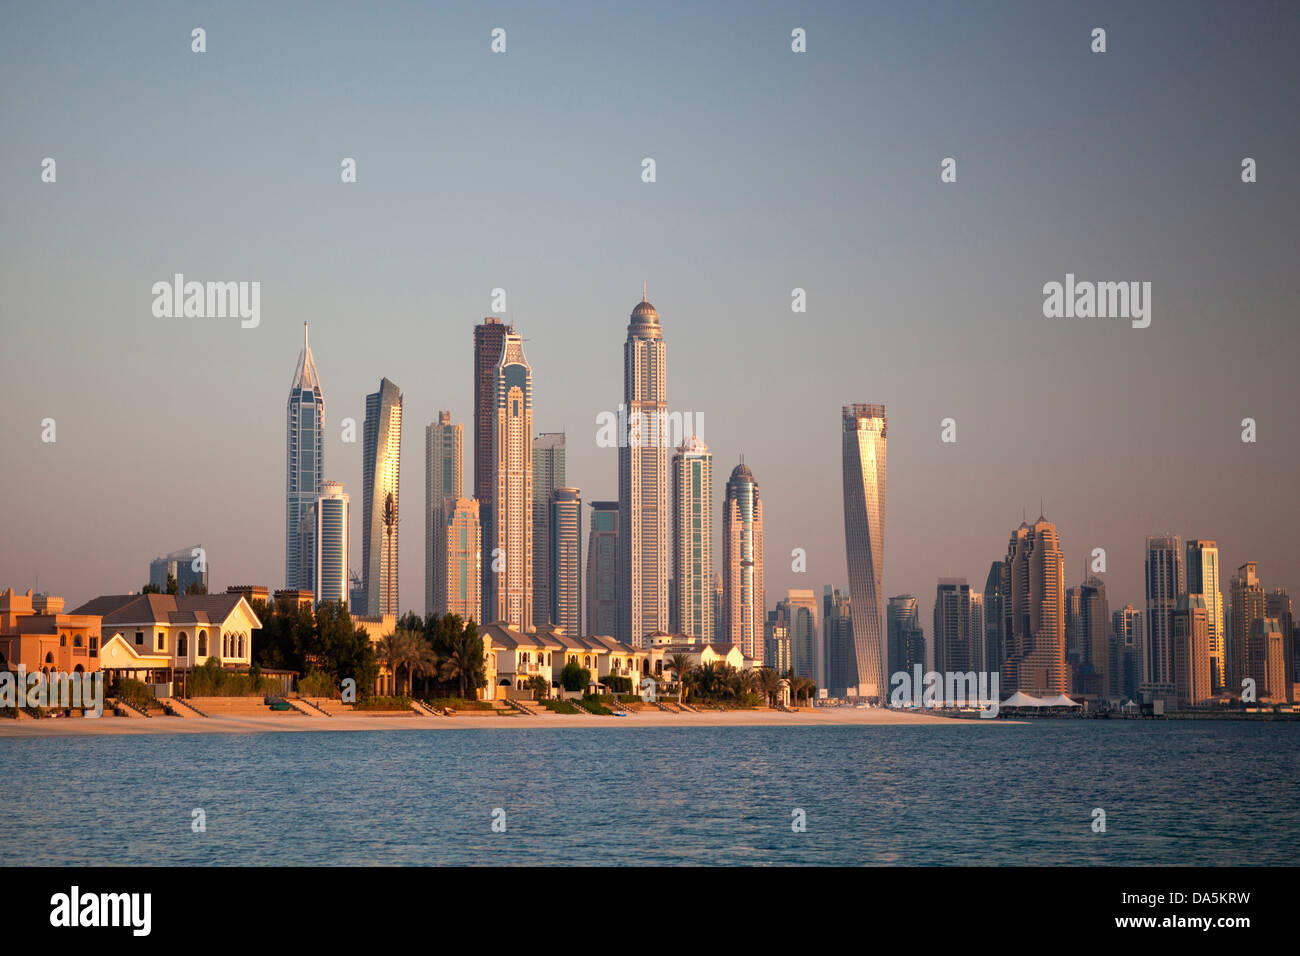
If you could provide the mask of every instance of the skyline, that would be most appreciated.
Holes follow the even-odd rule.
[[[1285,166],[1298,145],[1294,123],[1250,124],[1231,104],[1248,100],[1283,117],[1299,81],[1285,66],[1295,28],[1265,7],[1246,25],[1233,12],[1155,6],[1104,13],[1113,49],[1094,60],[1079,39],[1092,22],[1060,11],[943,9],[942,16],[837,9],[798,13],[811,41],[804,61],[783,45],[793,14],[769,5],[737,24],[715,10],[644,25],[633,14],[507,11],[511,52],[494,60],[469,41],[489,24],[454,12],[402,38],[381,13],[348,39],[317,38],[364,77],[343,83],[313,50],[287,43],[304,25],[287,11],[267,11],[255,35],[210,21],[210,51],[197,61],[176,38],[189,21],[139,23],[87,5],[72,17],[24,8],[0,42],[3,89],[66,93],[62,113],[7,93],[0,196],[12,213],[0,225],[6,399],[0,437],[15,453],[0,482],[7,531],[0,580],[82,598],[140,588],[145,562],[187,541],[204,541],[214,566],[212,586],[280,579],[283,500],[264,471],[280,458],[284,367],[309,319],[328,402],[324,478],[360,490],[360,453],[339,441],[339,418],[364,419],[363,398],[381,375],[402,384],[406,398],[405,472],[420,475],[419,431],[441,408],[472,427],[464,370],[464,328],[488,313],[491,290],[503,287],[537,373],[536,430],[567,432],[569,480],[587,501],[616,499],[615,452],[594,446],[594,414],[617,408],[626,302],[648,277],[672,356],[669,409],[698,409],[720,474],[745,455],[763,481],[768,605],[791,588],[846,585],[835,463],[835,408],[862,399],[888,405],[893,433],[884,594],[929,594],[939,576],[979,581],[1013,525],[1042,498],[1061,535],[1067,584],[1081,583],[1092,547],[1106,547],[1110,606],[1140,606],[1145,536],[1167,533],[1219,541],[1221,578],[1251,560],[1268,587],[1300,587],[1299,516],[1292,498],[1297,461],[1290,247],[1298,194]],[[1041,285],[1067,275],[1152,281],[1152,325],[1043,319]],[[152,317],[149,286],[173,274],[263,282],[261,324]],[[597,89],[578,74],[615,61],[601,38],[629,31],[671,45],[686,68],[647,89],[610,68]],[[424,102],[419,70],[456,94],[429,123],[395,134],[375,100],[396,94],[399,109]],[[421,609],[421,534],[400,542],[404,609]],[[175,137],[156,121],[199,108],[227,137]],[[1212,33],[1223,68],[1209,71],[1187,51]],[[1241,155],[1260,158],[1260,182],[1245,187],[1234,174]],[[339,184],[338,159],[357,156],[359,183]],[[939,185],[939,160],[958,158],[958,183]],[[57,184],[39,182],[39,159],[59,159]],[[791,288],[808,289],[808,314],[789,313]],[[658,182],[639,182],[642,156],[659,159]],[[1239,441],[1244,416],[1260,422],[1256,445]],[[940,443],[940,421],[957,418],[958,443]],[[807,574],[790,571],[791,548],[807,550]],[[497,136],[508,148],[485,153],[466,145]],[[57,443],[39,442],[44,418],[58,421]],[[44,64],[32,50],[78,50]],[[1105,123],[1105,146],[1078,136]],[[549,84],[529,89],[543,58]],[[211,453],[232,467],[195,466]],[[526,148],[542,128],[547,149]],[[113,67],[124,56],[152,66]]]

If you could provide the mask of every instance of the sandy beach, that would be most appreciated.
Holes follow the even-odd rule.
[[[625,717],[577,715],[421,717],[416,715],[311,717],[293,715],[186,718],[169,716],[138,719],[115,717],[0,721],[0,738],[21,738],[115,734],[164,734],[353,731],[420,730],[437,731],[506,728],[516,729],[667,727],[784,726],[788,727],[913,725],[923,727],[995,727],[1010,723],[1003,720],[956,719],[882,709],[845,709],[810,709],[792,713],[773,711],[739,711],[669,714],[661,712],[632,713]]]

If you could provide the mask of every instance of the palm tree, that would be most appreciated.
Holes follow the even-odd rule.
[[[468,685],[473,684],[476,688],[484,676],[484,654],[482,640],[478,635],[475,624],[472,620],[468,625],[451,635],[441,656],[440,673],[441,680],[458,680],[461,699],[467,699]],[[455,618],[455,623],[459,626],[459,619]]]
[[[439,672],[439,660],[433,649],[425,639],[421,631],[409,631],[409,644],[407,661],[408,677],[408,693],[413,697],[413,680],[416,675],[426,678]],[[423,684],[427,692],[427,679]]]
[[[692,670],[690,655],[678,652],[671,655],[666,659],[665,663],[673,672],[676,678],[678,686],[678,703],[682,703],[683,691],[687,676]]]
[[[397,693],[400,669],[406,662],[408,641],[404,630],[399,629],[382,637],[377,648],[377,654],[379,661],[387,667],[391,676],[393,693]]]
[[[763,693],[768,706],[773,706],[780,687],[780,676],[774,668],[764,667],[757,671],[755,676],[757,684]]]

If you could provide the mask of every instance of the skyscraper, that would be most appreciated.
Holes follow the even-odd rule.
[[[285,544],[285,588],[292,589],[300,588],[300,545],[297,539],[301,523],[321,491],[323,479],[323,429],[324,419],[323,394],[308,341],[308,328],[304,322],[304,341],[286,405],[286,521]]]
[[[1201,706],[1211,699],[1209,620],[1206,599],[1200,593],[1182,595],[1173,614],[1172,635],[1172,652],[1174,695],[1179,706],[1188,707]]]
[[[547,592],[551,605],[549,617],[551,623],[562,626],[569,635],[581,635],[581,606],[582,602],[581,573],[582,502],[579,488],[561,487],[551,492],[548,519],[548,539],[550,552],[548,566],[551,580]]]
[[[912,594],[890,596],[887,607],[888,669],[891,678],[894,673],[905,672],[911,677],[916,664],[921,665],[923,669],[929,669],[923,631],[919,621],[918,601]]]
[[[619,540],[619,503],[611,501],[593,501],[587,555],[586,586],[587,599],[586,612],[586,635],[613,636],[620,626],[619,562],[621,555]]]
[[[797,675],[811,679],[819,689],[827,686],[823,645],[818,622],[817,605],[814,591],[810,589],[789,589],[784,604],[789,623],[789,627],[792,667]]]
[[[793,655],[791,640],[791,627],[789,619],[789,608],[786,602],[780,601],[772,611],[768,612],[764,628],[764,658],[765,666],[773,668],[781,675],[794,670]]]
[[[486,577],[490,587],[484,591],[484,615],[488,623],[497,622],[523,632],[533,631],[533,541],[532,374],[523,349],[522,337],[513,331],[505,333],[496,372],[496,399],[493,423],[493,462],[494,476],[487,522],[484,527]]]
[[[1276,619],[1281,632],[1284,663],[1284,671],[1287,676],[1283,684],[1288,700],[1292,700],[1294,683],[1292,676],[1295,670],[1294,651],[1294,619],[1292,602],[1288,592],[1281,588],[1277,588],[1265,595],[1265,617],[1272,619]]]
[[[426,426],[425,539],[425,613],[446,613],[447,608],[439,599],[439,582],[446,583],[447,571],[443,563],[447,554],[445,536],[451,510],[463,494],[463,425],[452,423],[449,411],[440,411],[438,421]]]
[[[827,685],[830,697],[843,698],[856,679],[856,658],[854,647],[849,596],[827,585],[823,599],[823,628],[826,653]],[[920,651],[920,660],[924,662],[924,646],[919,626],[916,630],[916,637]]]
[[[1186,591],[1188,595],[1199,595],[1204,598],[1206,606],[1212,689],[1216,693],[1223,688],[1225,679],[1224,660],[1224,618],[1222,594],[1220,590],[1219,553],[1216,541],[1203,539],[1191,539],[1186,542]]]
[[[1001,671],[1006,652],[1005,603],[1003,587],[1005,565],[1003,561],[995,561],[991,565],[986,581],[984,592],[985,667],[989,672]]]
[[[965,578],[940,578],[937,584],[933,618],[932,640],[934,651],[933,669],[942,674],[966,672],[977,667],[976,660],[982,657],[983,632],[982,597],[978,624],[973,614],[972,599],[978,595],[971,589]],[[894,599],[890,599],[891,617],[894,610]],[[979,652],[975,651],[976,637],[981,648]]]
[[[537,624],[561,623],[552,619],[553,603],[551,588],[553,576],[551,563],[553,548],[550,542],[550,511],[553,493],[559,488],[566,486],[565,433],[543,433],[536,436],[532,441],[533,464],[533,599],[534,617]],[[568,633],[577,634],[576,627]]]
[[[183,594],[196,587],[207,593],[209,578],[209,569],[206,558],[206,552],[201,545],[180,549],[150,561],[149,582],[161,592],[166,592],[169,576],[175,578],[178,593]],[[296,533],[292,539],[296,550],[298,543]]]
[[[763,633],[765,613],[763,558],[763,511],[757,484],[750,469],[742,462],[733,469],[726,488],[723,516],[723,604],[726,616],[725,642],[738,645],[744,657],[753,659],[757,665],[763,664]]]
[[[1071,691],[1100,700],[1107,700],[1111,695],[1110,637],[1112,624],[1104,582],[1095,575],[1089,575],[1078,589],[1079,598],[1078,615],[1078,640],[1082,655],[1080,666],[1076,672],[1076,684]]]
[[[669,496],[669,445],[666,433],[667,411],[666,380],[666,346],[657,312],[644,296],[631,313],[624,350],[624,409],[627,433],[620,435],[618,472],[619,476],[620,530],[623,609],[619,640],[641,648],[648,633],[670,629],[669,588],[671,552],[671,520]]]
[[[316,524],[313,537],[315,564],[313,578],[316,601],[342,603],[348,602],[350,502],[342,482],[326,481],[313,509]]]
[[[1139,693],[1143,670],[1141,657],[1145,636],[1141,611],[1128,604],[1112,613],[1110,695],[1136,701]]]
[[[713,500],[712,456],[706,444],[695,435],[681,444],[672,460],[673,518],[673,602],[670,626],[673,633],[685,633],[707,643],[713,640],[714,618],[712,583],[712,531],[711,512]]]
[[[494,443],[498,391],[497,372],[506,336],[515,330],[495,317],[486,317],[474,330],[474,363],[473,378],[474,400],[474,497],[479,503],[484,546],[489,550],[482,563],[483,577],[481,592],[484,601],[483,610],[490,623],[494,611],[489,607],[491,564],[490,551],[495,545],[490,537],[492,504],[496,491],[496,462]]]
[[[366,412],[363,427],[363,585],[367,607],[355,611],[370,615],[399,614],[398,566],[399,518],[399,483],[403,395],[395,384],[384,377],[378,390],[366,396]]]
[[[1228,662],[1229,688],[1234,694],[1241,695],[1243,679],[1253,676],[1257,669],[1250,659],[1250,638],[1254,622],[1265,617],[1267,604],[1262,584],[1258,578],[1256,562],[1247,562],[1240,566],[1237,573],[1230,581],[1231,627],[1230,658]]]
[[[1281,703],[1288,701],[1289,683],[1285,665],[1284,642],[1281,623],[1275,617],[1255,618],[1250,625],[1248,658],[1249,676],[1255,683],[1256,700]]]
[[[1006,616],[1009,620],[1007,656],[1001,679],[1004,692],[1022,691],[1031,696],[1053,696],[1066,694],[1068,678],[1065,649],[1063,558],[1056,526],[1041,515],[1032,526],[1025,521],[1012,533],[1007,556],[1008,584],[1005,590]]]
[[[442,530],[442,556],[439,561],[441,578],[436,593],[436,602],[440,612],[457,615],[464,621],[482,622],[481,586],[482,582],[482,537],[479,503],[474,499],[458,498],[445,509],[446,521]]]
[[[1174,680],[1172,653],[1173,627],[1173,614],[1181,597],[1185,594],[1182,545],[1178,535],[1149,536],[1146,540],[1146,615],[1147,638],[1144,656],[1144,681],[1148,686],[1148,694],[1153,697],[1172,697]]]
[[[854,404],[842,408],[842,456],[845,534],[855,658],[856,681],[851,693],[883,703],[888,699],[889,686],[885,670],[888,663],[887,636],[885,632],[882,583],[885,500],[887,424],[884,405]]]

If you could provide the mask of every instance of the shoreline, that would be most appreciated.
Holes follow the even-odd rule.
[[[829,710],[788,713],[776,711],[734,711],[693,714],[633,713],[625,717],[549,714],[545,715],[424,717],[419,715],[313,717],[304,715],[203,717],[199,718],[165,716],[147,718],[102,717],[98,718],[54,718],[0,721],[0,738],[11,739],[82,736],[158,734],[364,732],[401,730],[450,731],[473,729],[647,728],[710,727],[938,726],[1007,725],[1019,721],[963,719],[876,709],[843,711]]]

